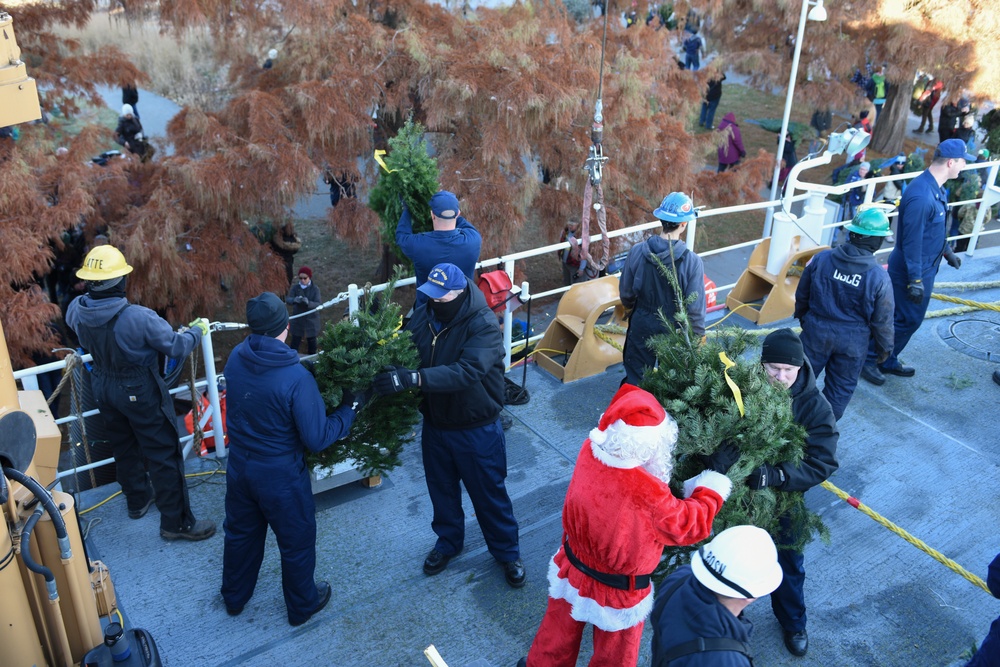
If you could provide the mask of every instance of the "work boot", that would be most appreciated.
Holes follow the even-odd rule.
[[[214,522],[209,520],[197,520],[191,525],[180,529],[176,531],[171,531],[161,528],[160,533],[162,538],[166,540],[176,540],[181,539],[191,541],[198,541],[206,539],[214,535],[216,531],[216,526]]]
[[[137,520],[145,516],[149,509],[155,502],[155,491],[151,485],[147,485],[148,500],[139,508],[128,508],[128,516],[130,519]]]
[[[860,376],[873,385],[880,386],[884,385],[886,378],[875,364],[871,363],[865,363],[862,368]]]
[[[789,652],[797,657],[801,657],[806,655],[808,648],[808,638],[806,630],[804,629],[798,632],[783,631],[785,645]]]
[[[446,555],[433,548],[426,558],[423,564],[423,570],[426,576],[434,576],[445,570],[451,558],[458,554]]]

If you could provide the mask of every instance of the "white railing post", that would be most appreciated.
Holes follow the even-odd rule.
[[[359,289],[357,284],[351,283],[348,287],[349,316],[353,324],[356,326],[358,325],[357,314],[359,307]]]
[[[977,214],[969,244],[965,254],[969,257],[973,257],[979,238],[982,228],[986,221],[986,213],[991,210],[991,206],[1000,200],[1000,188],[997,187],[998,163],[994,163],[989,170],[986,187],[984,189],[983,200],[980,204]]]
[[[220,399],[218,389],[218,378],[215,363],[211,329],[207,334],[201,337],[202,353],[205,369],[208,396],[212,418],[212,429],[207,435],[214,437],[216,458],[224,458],[228,455],[225,441],[226,430],[223,422]],[[197,395],[192,395],[192,406],[200,399]]]
[[[512,332],[512,314],[511,301],[507,301],[505,305],[503,317],[503,336],[505,352],[504,363],[504,371],[511,366]],[[504,269],[513,285],[514,260],[506,260],[504,263]]]

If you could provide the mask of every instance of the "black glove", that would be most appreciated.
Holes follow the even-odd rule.
[[[302,296],[296,296],[294,300],[296,304],[297,303],[305,304],[309,302],[308,301],[306,297]]]
[[[949,266],[955,269],[959,269],[961,266],[961,259],[956,255],[951,246],[946,244],[944,252],[944,257]]]
[[[419,372],[415,370],[392,366],[390,366],[383,372],[376,375],[373,381],[373,387],[376,393],[383,396],[403,391],[410,388],[419,386]]]
[[[714,452],[705,458],[705,468],[725,475],[731,467],[737,462],[740,456],[739,450],[736,444],[729,440],[724,440]]]
[[[374,390],[371,386],[365,389],[352,392],[348,391],[344,392],[342,401],[342,405],[349,405],[355,413],[360,412],[372,398]]]
[[[915,281],[907,285],[907,299],[916,304],[922,304],[924,297],[924,289],[921,281]]]
[[[766,487],[781,487],[785,482],[785,475],[783,470],[769,464],[764,464],[755,469],[751,475],[747,478],[747,486],[755,491]]]

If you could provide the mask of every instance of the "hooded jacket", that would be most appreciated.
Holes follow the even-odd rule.
[[[619,292],[623,306],[634,310],[629,327],[630,331],[651,334],[665,331],[658,315],[661,309],[668,321],[672,321],[677,309],[677,303],[673,288],[659,268],[659,262],[669,270],[676,265],[678,281],[684,296],[695,294],[693,302],[687,306],[687,313],[694,333],[699,336],[704,335],[706,310],[703,261],[693,252],[689,252],[685,243],[679,240],[666,240],[656,235],[630,249],[619,282]]]
[[[835,457],[839,433],[832,409],[829,403],[816,386],[814,373],[809,360],[805,359],[797,378],[790,389],[793,419],[806,430],[806,450],[803,458],[799,463],[785,462],[776,465],[785,472],[786,481],[780,488],[785,491],[803,492],[827,480],[840,467]]]
[[[87,293],[73,300],[67,309],[66,320],[68,326],[79,333],[80,325],[97,328],[105,326],[117,314],[121,312],[114,327],[115,340],[122,353],[124,362],[136,366],[156,368],[158,364],[158,353],[177,359],[185,358],[200,340],[199,332],[193,329],[180,333],[174,331],[168,323],[148,308],[128,302],[125,297],[94,299]],[[113,360],[97,360],[97,367],[111,364]],[[86,348],[86,341],[80,341]]]
[[[746,154],[740,130],[734,112],[730,112],[725,115],[723,119],[719,124],[717,132],[726,133],[727,139],[726,143],[718,148],[718,164],[735,164]]]
[[[346,401],[329,416],[314,377],[299,362],[298,354],[277,338],[256,334],[252,334],[232,350],[224,370],[227,383],[227,428],[233,454],[248,453],[264,456],[282,456],[290,454],[304,454],[306,449],[316,452],[321,451],[346,435],[354,421],[355,412]]]
[[[481,249],[481,236],[477,229],[462,216],[457,217],[455,229],[446,231],[438,230],[414,234],[412,228],[412,219],[409,209],[405,207],[397,224],[395,237],[396,243],[413,264],[417,289],[426,281],[428,274],[439,263],[452,263],[459,267],[467,277],[471,285],[475,281],[475,268]],[[415,308],[428,301],[426,295],[418,291],[415,300]]]
[[[806,267],[796,290],[794,316],[804,323],[808,317],[809,326],[826,327],[852,331],[863,331],[866,345],[869,332],[875,343],[876,351],[888,355],[893,349],[894,329],[893,324],[894,302],[891,280],[873,255],[849,243],[818,253]]]
[[[496,421],[504,405],[504,352],[502,335],[495,315],[488,307],[482,292],[470,284],[466,288],[465,300],[455,317],[447,325],[437,321],[428,302],[416,307],[406,329],[410,331],[421,358],[420,371],[421,411],[427,423],[438,429],[453,430],[479,427]]]
[[[694,577],[690,565],[685,565],[665,579],[660,586],[661,591],[670,590],[679,580],[683,581],[669,598],[657,596],[650,619],[653,630],[652,664],[659,667],[659,658],[675,647],[700,638],[725,638],[749,644],[753,627],[751,622],[737,617],[720,603],[715,593],[706,587]],[[668,663],[668,667],[751,667],[750,659],[743,654],[735,651],[704,651],[680,657]]]

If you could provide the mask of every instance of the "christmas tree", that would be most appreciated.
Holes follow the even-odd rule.
[[[373,378],[387,366],[396,365],[411,368],[419,366],[419,356],[408,331],[400,330],[401,316],[400,306],[390,300],[394,281],[381,297],[366,294],[355,323],[345,318],[334,324],[328,323],[318,343],[322,353],[316,361],[314,372],[328,412],[340,405],[348,392],[357,393],[371,386]],[[347,437],[308,458],[310,466],[332,467],[348,459],[354,460],[356,468],[368,475],[379,475],[400,465],[399,456],[406,442],[412,437],[413,427],[418,419],[418,397],[415,391],[407,391],[388,396],[374,397],[359,413]]]
[[[428,154],[422,125],[414,122],[411,117],[395,137],[389,140],[390,152],[383,158],[384,166],[380,171],[379,181],[372,191],[369,200],[369,206],[380,216],[382,241],[388,243],[397,257],[404,258],[403,254],[395,243],[395,231],[404,206],[409,209],[412,219],[412,227],[414,234],[433,230],[429,205],[430,198],[440,189],[437,161]]]
[[[738,328],[727,328],[703,341],[692,332],[685,307],[678,307],[675,322],[668,322],[667,332],[651,339],[658,361],[658,368],[645,375],[641,386],[656,397],[678,424],[678,439],[673,452],[675,458],[672,476],[675,494],[681,498],[683,481],[695,476],[706,468],[702,457],[712,453],[725,439],[733,442],[740,450],[740,460],[727,472],[733,483],[732,492],[714,521],[714,533],[736,525],[754,524],[777,536],[779,516],[788,515],[801,540],[794,547],[801,548],[815,533],[824,529],[818,516],[806,509],[802,493],[766,488],[756,491],[749,489],[745,482],[751,471],[763,464],[802,460],[805,430],[793,420],[788,389],[769,383],[755,353],[759,338],[752,332]],[[664,576],[686,562],[696,546],[668,547],[657,575]],[[666,272],[677,294],[680,290],[673,273],[661,264],[660,270]]]

